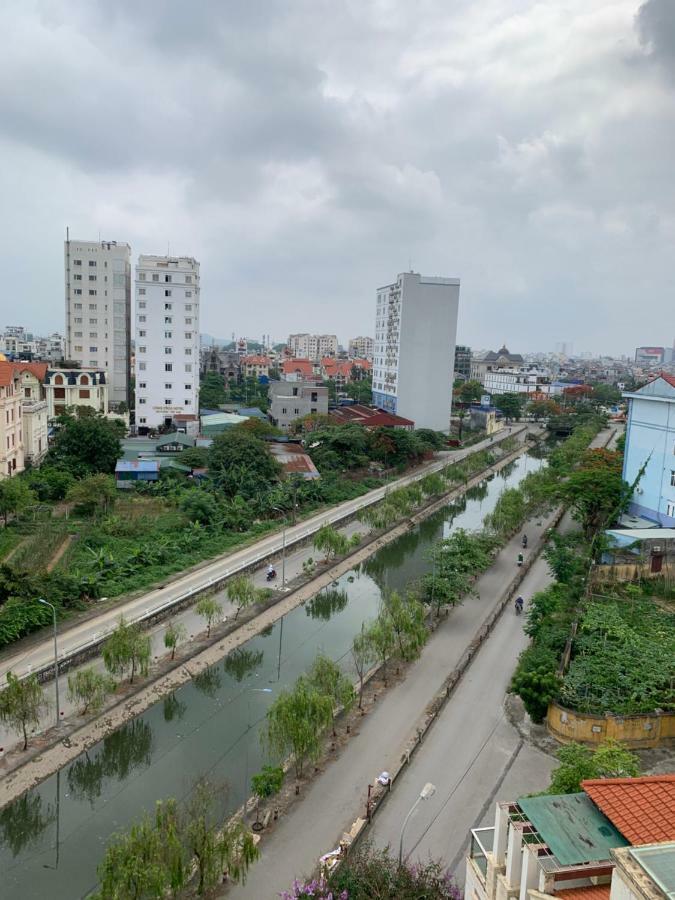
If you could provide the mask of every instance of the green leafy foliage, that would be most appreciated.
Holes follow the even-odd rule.
[[[618,742],[610,739],[600,743],[596,749],[574,742],[566,745],[559,749],[556,755],[560,764],[552,773],[550,786],[545,793],[553,795],[575,793],[583,790],[581,782],[588,779],[635,777],[640,774],[640,765],[638,757]]]
[[[75,417],[71,415],[63,415],[58,418],[58,429],[47,457],[47,462],[69,472],[77,477],[100,473],[113,474],[117,460],[123,455],[120,440],[125,428],[118,422],[99,416]]]
[[[212,596],[205,596],[200,598],[195,606],[196,613],[205,620],[207,627],[207,638],[210,637],[210,633],[213,622],[222,617],[223,609],[222,605]]]
[[[0,691],[0,721],[7,723],[10,728],[21,733],[24,739],[23,750],[27,749],[28,739],[27,728],[31,725],[38,726],[41,713],[46,709],[47,703],[36,675],[30,675],[20,679],[9,670],[6,674],[7,686]]]
[[[137,670],[143,675],[147,674],[150,657],[150,638],[142,633],[138,626],[129,624],[121,617],[117,628],[104,643],[102,650],[102,655],[106,669],[113,675],[122,675],[130,668],[130,683],[132,683]]]
[[[275,699],[267,713],[267,726],[262,737],[270,751],[280,758],[293,754],[296,776],[301,779],[305,763],[318,758],[321,749],[320,738],[326,727],[331,723],[333,714],[333,703],[330,697],[320,692],[305,679],[300,678],[291,690],[282,690]]]
[[[81,705],[80,713],[84,716],[89,710],[96,711],[101,709],[108,694],[116,688],[114,680],[96,671],[92,668],[85,668],[68,675],[68,699],[73,703]]]
[[[3,478],[0,482],[0,514],[4,517],[5,525],[7,525],[10,515],[18,515],[28,506],[36,502],[36,495],[30,488],[26,480],[18,476],[11,478]]]
[[[111,476],[100,473],[84,477],[72,484],[67,493],[66,498],[69,502],[73,503],[81,514],[88,515],[107,513],[116,500],[117,490],[114,480]]]
[[[251,433],[238,429],[231,429],[216,436],[209,450],[209,474],[219,489],[229,498],[239,494],[244,497],[253,497],[260,494],[261,487],[267,488],[279,479],[281,467],[271,455],[265,442]]]
[[[311,686],[321,693],[329,697],[332,703],[333,723],[333,731],[335,731],[334,716],[335,709],[339,707],[347,711],[353,706],[355,699],[354,691],[351,682],[342,672],[338,664],[322,653],[318,653],[305,676]]]
[[[675,709],[675,614],[660,608],[649,598],[639,596],[639,591],[631,591],[630,586],[620,595],[595,599],[589,604],[583,616],[573,647],[572,659],[561,689],[561,702],[579,711],[601,715],[608,711],[620,715],[652,712],[656,707],[670,711]]]

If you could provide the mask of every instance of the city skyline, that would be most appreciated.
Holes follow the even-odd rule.
[[[189,254],[201,260],[203,276],[203,331],[214,334],[267,332],[285,337],[289,308],[296,327],[323,334],[339,325],[342,339],[372,330],[372,290],[399,271],[456,272],[464,287],[459,339],[473,346],[553,347],[560,340],[574,340],[576,348],[618,354],[655,341],[653,323],[668,330],[674,283],[670,261],[675,213],[670,153],[673,142],[675,48],[670,40],[675,7],[660,0],[573,1],[563,8],[527,0],[448,4],[435,0],[408,7],[288,4],[202,3],[186,22],[182,5],[169,2],[159,17],[150,5],[85,3],[55,0],[46,8],[10,1],[0,13],[8,49],[0,64],[5,83],[21,86],[2,100],[4,218],[2,226],[7,293],[26,318],[51,330],[62,328],[61,247],[67,225],[74,239],[127,241],[138,254]],[[650,317],[632,316],[637,304],[649,300]]]

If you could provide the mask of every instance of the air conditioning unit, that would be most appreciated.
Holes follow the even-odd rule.
[[[661,545],[653,545],[651,548],[651,553],[654,554],[660,554],[664,551],[663,550]]]

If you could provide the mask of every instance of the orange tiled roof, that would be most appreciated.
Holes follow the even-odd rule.
[[[282,370],[284,374],[292,374],[297,372],[306,377],[312,376],[314,372],[313,363],[307,359],[297,359],[293,359],[285,360],[282,364]]]
[[[557,890],[555,895],[562,900],[607,900],[610,896],[611,885],[609,884],[592,885],[567,889]]]
[[[255,365],[270,365],[270,359],[263,355],[251,355],[249,356],[243,356],[241,360],[242,364]]]
[[[655,843],[675,840],[675,773],[634,778],[617,778],[586,780],[582,782],[582,787],[591,799],[631,844],[636,845]]]
[[[17,368],[15,364],[5,360],[0,360],[0,386],[9,386],[17,375]]]
[[[32,373],[40,382],[44,382],[45,377],[48,367],[48,363],[34,362],[18,362],[14,365],[19,372],[28,371]]]

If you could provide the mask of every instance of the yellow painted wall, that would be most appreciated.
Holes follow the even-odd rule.
[[[549,706],[546,722],[549,732],[563,742],[575,741],[582,743],[597,744],[608,738],[612,738],[634,748],[644,748],[653,747],[666,739],[675,739],[675,713],[650,714],[620,717],[616,716],[599,716],[577,713],[552,702]]]

